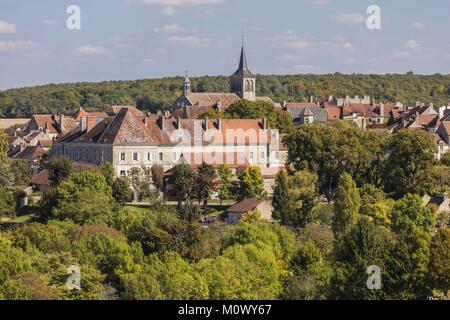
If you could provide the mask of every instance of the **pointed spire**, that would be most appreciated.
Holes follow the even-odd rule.
[[[236,76],[255,77],[249,69],[248,67],[245,49],[244,42],[244,35],[243,33],[242,44],[241,52],[240,56],[239,67],[237,71],[233,74]]]

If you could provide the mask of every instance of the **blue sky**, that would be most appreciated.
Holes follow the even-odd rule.
[[[408,71],[425,74],[439,73],[450,74],[450,40],[448,18],[450,0],[409,1],[405,0],[179,0],[0,0],[0,89],[51,83],[153,78],[180,75],[187,69],[192,76],[230,74],[236,69],[241,42],[241,34],[244,29],[249,68],[254,72],[263,74],[334,73],[404,73]],[[369,30],[366,25],[366,8],[371,5],[378,5],[381,10],[381,30]],[[81,30],[68,30],[66,26],[67,7],[74,4],[81,8]]]

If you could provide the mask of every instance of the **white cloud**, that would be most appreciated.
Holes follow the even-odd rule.
[[[167,16],[171,16],[175,14],[176,12],[175,8],[172,6],[166,6],[168,7],[164,7],[163,12],[163,14]]]
[[[108,50],[101,46],[84,45],[86,46],[77,47],[77,52],[87,55],[104,55],[108,53]]]
[[[362,14],[358,13],[340,13],[342,14],[338,14],[332,17],[334,21],[336,21],[340,23],[351,24],[355,24],[362,23],[366,21],[366,19]]]
[[[192,35],[190,36],[174,36],[167,38],[167,42],[168,42],[173,45],[175,45],[187,47],[223,47],[227,45],[226,41],[221,40],[217,40],[197,37]]]
[[[421,21],[417,21],[413,23],[412,22],[411,27],[417,29],[421,29],[425,28],[425,24]]]
[[[185,29],[179,25],[180,24],[174,23],[176,24],[166,25],[162,27],[158,27],[154,28],[154,32],[159,33],[163,32],[170,33],[180,33],[185,32]]]
[[[394,59],[402,59],[409,58],[411,55],[411,53],[407,51],[398,51],[394,53],[393,53],[391,57]]]
[[[405,47],[409,49],[416,49],[420,48],[420,47],[416,40],[408,40],[406,43]]]
[[[13,24],[8,23],[4,21],[0,20],[0,34],[9,34],[16,33],[16,26]]]
[[[28,49],[34,46],[33,42],[29,41],[7,41],[5,42],[0,42],[0,51],[12,51],[22,49]]]

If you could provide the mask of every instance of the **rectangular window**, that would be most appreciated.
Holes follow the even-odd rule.
[[[138,161],[138,153],[133,153],[133,161]]]
[[[159,161],[164,161],[163,153],[161,151],[159,154]]]
[[[151,162],[152,160],[152,153],[148,152],[150,153],[147,153],[147,161]]]
[[[265,152],[263,152],[265,151],[261,152],[261,160],[264,161],[265,161]]]
[[[279,160],[279,151],[275,151],[275,159],[278,160]]]
[[[125,161],[126,157],[125,158],[125,153],[121,153],[120,155],[120,159],[121,161]]]
[[[178,153],[174,152],[172,154],[172,161],[175,162],[177,161],[177,154]]]
[[[125,170],[121,170],[120,172],[120,176],[123,177],[127,174],[126,173]]]
[[[254,158],[254,154],[255,153],[251,152],[249,154],[249,162],[252,163],[253,163]]]

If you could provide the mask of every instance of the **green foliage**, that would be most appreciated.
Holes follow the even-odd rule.
[[[69,177],[73,170],[72,165],[68,157],[64,156],[57,158],[52,158],[47,164],[47,168],[49,172],[49,179],[52,183],[54,186],[58,185],[65,179]]]
[[[117,202],[123,206],[126,203],[132,201],[133,197],[133,192],[130,188],[130,182],[128,178],[126,177],[120,177],[115,180],[112,185],[112,195]]]
[[[367,183],[379,184],[384,156],[382,145],[386,142],[385,135],[371,132],[366,132],[359,129],[351,123],[338,121],[327,124],[317,124],[301,126],[286,137],[285,141],[288,147],[288,162],[298,170],[309,170],[317,173],[320,193],[326,195],[330,201],[333,197],[334,191],[342,173],[347,172],[354,178],[358,186]]]
[[[417,130],[402,130],[393,136],[387,148],[386,170],[385,177],[386,184],[385,189],[388,193],[392,193],[394,197],[399,198],[409,193],[413,193],[423,194],[429,189],[431,182],[431,172],[432,166],[435,160],[435,153],[436,149],[431,135],[425,131]]]
[[[334,249],[335,251],[336,270],[333,276],[332,287],[332,296],[341,299],[382,299],[385,294],[384,290],[372,290],[368,289],[366,283],[368,278],[367,269],[369,266],[376,265],[382,270],[388,270],[385,266],[385,262],[389,254],[389,243],[387,235],[380,230],[376,225],[369,221],[366,217],[361,216],[355,224],[351,226],[347,233],[338,239]]]
[[[153,165],[151,168],[152,181],[157,190],[161,192],[162,190],[163,192],[164,182],[164,168],[160,165]]]
[[[277,119],[277,113],[275,107],[269,102],[261,101],[257,101],[239,100],[228,107],[224,112],[224,118],[235,119],[266,119],[268,128],[278,128]]]
[[[450,229],[446,228],[443,228],[438,230],[437,234],[433,237],[430,247],[430,257],[428,269],[428,279],[430,284],[430,288],[435,288],[442,291],[446,295],[449,293],[450,289]]]
[[[387,198],[387,195],[381,189],[377,188],[374,185],[368,184],[361,189],[361,204],[360,213],[369,217],[369,220],[374,222],[375,224],[388,227],[391,222],[390,209],[393,203],[393,200]]]
[[[136,200],[141,201],[149,199],[153,199],[157,198],[157,196],[154,189],[153,189],[151,169],[144,166],[140,167],[134,167],[130,169],[127,173],[131,186],[136,196]]]
[[[9,190],[2,185],[0,185],[0,215],[5,216],[13,216],[15,215],[17,202],[13,192]]]
[[[335,213],[332,224],[333,231],[336,237],[343,235],[350,230],[357,221],[361,203],[360,194],[352,178],[348,173],[344,173],[340,178],[336,191],[334,207],[335,209]]]
[[[180,207],[182,202],[186,200],[190,195],[191,190],[192,186],[193,172],[192,168],[186,164],[180,164],[173,167],[171,174],[169,178],[169,184],[173,187],[172,193],[176,198],[178,202],[178,207]]]
[[[112,163],[108,162],[105,162],[101,165],[100,170],[101,174],[105,177],[107,184],[112,187],[116,177],[115,171],[113,166]]]
[[[216,189],[215,184],[217,178],[217,174],[215,170],[212,165],[207,164],[203,162],[201,166],[196,169],[193,176],[193,189],[192,191],[196,198],[199,202],[199,204],[203,202],[203,205],[206,206],[209,198],[214,190]]]
[[[232,180],[233,178],[233,174],[230,168],[224,164],[223,164],[219,167],[218,171],[219,183],[218,196],[221,202],[221,206],[224,200],[229,200],[234,199],[233,190],[233,184]]]
[[[100,111],[111,105],[137,105],[141,110],[155,112],[162,108],[168,109],[180,94],[183,77],[170,77],[170,78],[129,81],[111,81],[96,83],[53,84],[28,88],[12,89],[0,92],[0,117],[26,117],[38,113],[46,114],[51,113],[75,113],[80,106],[90,111]],[[337,73],[324,75],[289,75],[283,76],[259,75],[256,84],[257,96],[268,96],[277,102],[288,101],[302,101],[306,102],[311,95],[324,99],[330,95],[338,96],[369,95],[376,101],[391,102],[400,101],[406,104],[412,105],[417,101],[429,101],[437,105],[444,105],[449,101],[449,76],[437,74],[433,75],[396,74],[378,75],[365,75],[359,74],[347,75]],[[229,78],[224,76],[210,77],[191,78],[193,92],[229,92]]]
[[[11,162],[10,168],[14,176],[15,185],[28,185],[33,176],[33,172],[30,165],[25,161],[23,160],[16,160]]]
[[[407,194],[405,197],[395,202],[391,210],[392,222],[392,228],[395,232],[400,233],[407,234],[417,229],[429,232],[433,229],[436,223],[435,212],[430,208],[424,206],[421,197],[417,195]]]
[[[264,182],[261,173],[261,168],[254,166],[252,167],[247,167],[239,176],[237,195],[237,199],[239,200],[255,198],[258,199],[263,199],[267,197],[267,193],[264,188]]]

